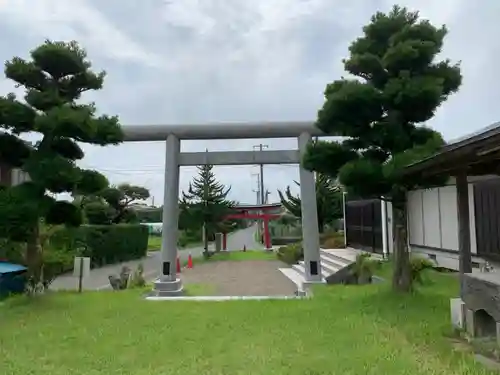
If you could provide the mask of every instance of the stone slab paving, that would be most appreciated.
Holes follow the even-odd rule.
[[[214,289],[213,295],[224,296],[293,296],[296,290],[296,285],[278,270],[286,265],[280,261],[258,260],[250,260],[246,261],[224,261],[195,265],[193,269],[189,269],[183,270],[181,277],[187,290],[190,283],[211,285]]]

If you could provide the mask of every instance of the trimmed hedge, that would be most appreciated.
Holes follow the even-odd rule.
[[[300,237],[271,237],[271,241],[273,246],[277,246],[293,244],[298,242],[302,240],[302,238]]]
[[[136,224],[116,224],[112,225],[84,225],[78,228],[74,228],[62,229],[54,234],[51,240],[53,245],[64,247],[70,250],[78,251],[85,256],[89,256],[93,267],[97,267],[101,266],[140,258],[146,256],[147,252],[149,232],[147,226]]]
[[[301,242],[296,242],[298,243],[289,244],[285,246],[280,247],[277,251],[277,255],[278,259],[288,264],[292,265],[297,263],[301,260],[303,260],[304,256],[303,247]]]
[[[331,233],[326,233],[320,236],[320,241],[321,247],[328,249],[334,249],[345,248],[345,242],[343,232],[329,232]]]

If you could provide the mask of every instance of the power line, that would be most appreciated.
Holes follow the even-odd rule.
[[[151,166],[132,168],[109,168],[97,166],[89,165],[79,165],[83,168],[97,169],[97,170],[120,173],[121,172],[164,172],[164,166]],[[265,167],[293,167],[297,168],[299,164],[269,164]],[[242,168],[247,168],[251,165],[218,165],[214,167],[221,167]],[[186,166],[185,168],[193,168],[196,166]]]

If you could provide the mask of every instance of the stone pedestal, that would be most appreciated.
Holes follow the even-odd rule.
[[[453,315],[453,309],[460,305],[462,319],[462,328],[466,330],[471,337],[495,337],[500,341],[500,274],[495,272],[476,272],[461,275],[460,284],[461,301],[463,301],[463,306],[458,302],[452,302],[452,317]],[[466,320],[464,325],[463,320]]]
[[[155,280],[153,290],[153,295],[159,297],[163,297],[178,296],[183,294],[183,286],[180,277],[172,281],[168,280],[163,280],[159,279]]]
[[[466,329],[465,324],[466,319],[465,317],[466,311],[465,304],[461,298],[452,298],[450,301],[451,318],[452,326],[457,329],[462,330]]]

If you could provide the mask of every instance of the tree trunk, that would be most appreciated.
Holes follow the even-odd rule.
[[[322,216],[318,215],[318,229],[319,233],[324,233],[324,225],[325,227],[324,221]]]
[[[41,281],[42,273],[41,275],[42,266],[41,251],[40,236],[40,232],[39,223],[37,223],[27,241],[26,252],[26,262],[28,270],[29,283],[33,288]]]
[[[208,247],[209,246],[208,229],[206,223],[203,226],[203,233],[204,249],[203,254],[205,258],[209,258],[210,255]]]
[[[394,243],[394,249],[393,266],[394,266],[392,282],[393,290],[400,292],[409,292],[412,288],[410,264],[407,236],[407,229],[406,200],[393,201],[393,221]]]

